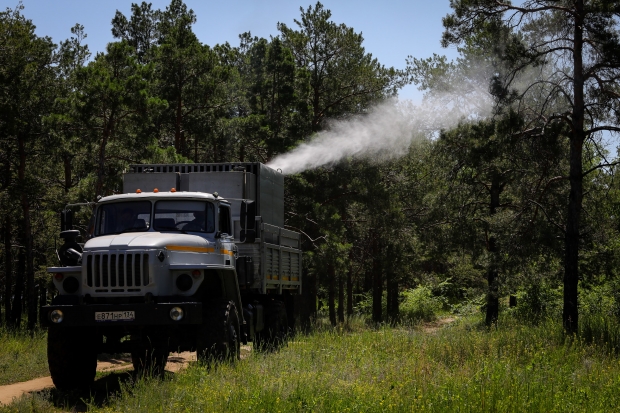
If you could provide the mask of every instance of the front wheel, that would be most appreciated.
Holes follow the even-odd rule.
[[[78,330],[74,328],[57,328],[51,327],[48,329],[47,346],[48,364],[52,380],[57,389],[65,392],[75,390],[82,390],[88,388],[94,381],[97,364],[96,335],[91,331],[87,329]]]
[[[132,339],[138,342],[131,352],[132,363],[135,372],[140,374],[163,375],[164,371],[169,355],[168,338],[159,334],[150,332],[151,333],[145,333],[143,337],[132,337]]]
[[[234,301],[223,300],[204,305],[203,314],[203,321],[199,328],[197,336],[197,359],[203,362],[208,363],[220,361],[237,361],[240,357],[240,325],[239,318]]]
[[[148,346],[140,346],[139,348],[135,349],[131,352],[131,357],[134,371],[139,374],[151,374],[155,376],[163,374],[169,355],[169,351],[161,348],[155,348]]]

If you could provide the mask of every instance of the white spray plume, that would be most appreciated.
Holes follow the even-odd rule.
[[[333,165],[346,158],[364,159],[379,162],[405,155],[414,142],[431,133],[454,126],[463,119],[480,119],[490,115],[492,108],[492,100],[487,90],[469,86],[468,90],[464,91],[435,94],[431,97],[426,97],[421,105],[417,105],[410,101],[389,100],[371,108],[367,113],[343,120],[330,122],[327,129],[317,134],[310,141],[301,144],[289,152],[278,156],[268,163],[271,168],[280,169],[284,175],[293,174],[323,166]]]

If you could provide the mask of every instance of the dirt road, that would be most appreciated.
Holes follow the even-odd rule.
[[[50,376],[31,380],[29,381],[2,386],[0,386],[0,405],[5,404],[10,404],[14,398],[18,398],[26,393],[37,392],[54,386]],[[98,372],[109,372],[132,369],[131,358],[111,358],[105,357],[98,360],[97,369]],[[184,352],[182,353],[171,353],[166,366],[166,371],[176,372],[182,369],[191,361],[196,361],[196,353]]]
[[[27,393],[39,392],[45,389],[54,387],[51,377],[48,376],[24,382],[0,386],[0,405],[9,404],[16,398],[18,398]],[[103,355],[98,358],[97,372],[110,372],[133,369],[130,357],[122,358],[113,358]],[[165,369],[170,372],[175,373],[184,368],[191,362],[196,360],[196,352],[182,352],[180,353],[171,353]],[[240,358],[245,359],[251,353],[252,345],[241,345],[241,351]]]

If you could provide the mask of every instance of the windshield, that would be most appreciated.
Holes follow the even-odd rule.
[[[201,201],[179,200],[167,200],[155,202],[155,208],[153,226],[155,231],[175,231],[205,232],[210,233],[215,231],[214,220],[214,207],[212,203]]]
[[[150,225],[151,211],[151,202],[147,201],[132,201],[128,202],[121,202],[104,204],[99,207],[97,215],[97,235],[118,234],[118,233],[134,231],[147,231]]]

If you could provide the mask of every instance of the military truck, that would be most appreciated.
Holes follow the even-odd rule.
[[[73,227],[73,205],[62,211],[60,237],[65,241],[58,251],[60,266],[48,268],[57,292],[51,303],[41,308],[41,323],[48,328],[48,356],[50,373],[56,388],[67,390],[88,386],[94,381],[98,353],[131,353],[134,368],[139,371],[163,371],[170,351],[196,351],[199,361],[208,362],[239,359],[241,343],[252,341],[256,349],[272,348],[280,345],[299,314],[297,309],[302,288],[300,234],[284,228],[284,183],[282,174],[260,163],[210,163],[212,164],[131,165],[123,177],[123,193],[100,198],[93,206],[93,216],[83,243],[79,242],[82,234]]]

